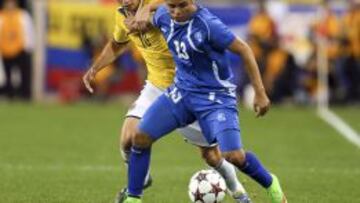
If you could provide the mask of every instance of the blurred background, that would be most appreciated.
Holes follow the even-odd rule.
[[[115,10],[118,6],[115,0],[0,0],[0,202],[93,203],[113,202],[114,196],[126,182],[126,171],[118,150],[118,137],[126,111],[142,89],[146,74],[143,59],[135,48],[131,48],[114,63],[97,75],[94,94],[90,96],[81,82],[82,76],[112,36]],[[239,106],[243,142],[247,148],[255,152],[266,165],[279,176],[289,201],[295,203],[302,202],[307,203],[360,202],[360,163],[360,0],[355,0],[220,0],[197,0],[205,5],[238,35],[249,43],[257,59],[265,86],[273,104],[268,116],[257,120],[251,111]],[[176,132],[155,144],[152,159],[152,173],[155,185],[145,193],[144,201],[150,203],[188,203],[187,185],[192,173],[207,167],[194,147],[184,143],[181,137]],[[245,73],[241,59],[229,54],[238,89],[239,97],[247,107],[251,106],[253,92]],[[265,192],[242,174],[238,175],[254,202],[268,202]],[[229,198],[224,202],[231,203]]]
[[[343,105],[360,103],[360,69],[359,65],[360,53],[359,2],[355,0],[343,1],[322,1],[294,0],[252,1],[226,0],[221,2],[214,0],[203,0],[198,2],[206,5],[240,36],[250,44],[256,56],[269,95],[274,103],[288,103],[306,105],[315,103],[317,96],[325,94],[330,103]],[[70,1],[62,0],[44,1],[40,0],[28,1],[23,0],[16,3],[26,12],[25,18],[19,20],[24,22],[24,29],[16,29],[18,38],[5,38],[6,32],[11,33],[13,28],[3,27],[2,31],[1,54],[3,62],[0,71],[0,99],[19,99],[39,101],[59,101],[63,103],[70,103],[89,98],[80,80],[82,75],[99,53],[111,35],[113,29],[115,1],[109,0],[78,0]],[[142,58],[136,49],[131,49],[97,77],[96,94],[93,98],[106,100],[132,94],[137,95],[141,89],[146,74]],[[235,75],[234,81],[239,85],[238,94],[246,98],[248,80],[243,72],[242,59],[229,55]],[[10,67],[15,65],[20,63],[19,67]]]

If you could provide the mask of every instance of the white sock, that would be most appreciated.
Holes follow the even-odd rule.
[[[242,193],[240,194],[246,193],[246,192],[243,186],[239,181],[237,177],[235,167],[230,163],[224,159],[220,162],[220,164],[215,168],[214,168],[225,180],[227,186],[229,190],[233,193]]]

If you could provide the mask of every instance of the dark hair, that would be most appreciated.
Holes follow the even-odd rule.
[[[24,8],[28,7],[27,6],[27,1],[29,0],[16,0],[19,6],[19,7]],[[0,7],[2,10],[5,0],[0,0],[0,6],[2,7]]]

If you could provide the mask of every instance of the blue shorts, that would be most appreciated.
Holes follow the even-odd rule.
[[[141,131],[147,134],[154,140],[158,139],[178,128],[187,126],[197,120],[206,139],[209,144],[218,143],[221,151],[226,152],[240,149],[242,145],[241,141],[239,123],[236,99],[233,97],[224,93],[195,93],[179,89],[174,86],[172,86],[161,96],[154,102],[144,115],[140,123],[139,127]]]

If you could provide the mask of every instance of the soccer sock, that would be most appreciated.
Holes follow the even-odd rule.
[[[228,188],[231,192],[235,192],[246,193],[246,192],[242,184],[238,181],[235,168],[234,167],[234,166],[224,159],[222,159],[219,165],[215,168],[214,168],[225,180],[226,184]]]
[[[121,155],[124,161],[126,167],[128,168],[128,164],[131,151],[127,151],[127,150],[120,149]],[[146,176],[144,184],[145,185],[147,184],[150,178],[150,167],[149,169]]]
[[[246,160],[244,165],[240,170],[249,176],[265,188],[269,188],[272,183],[272,178],[269,172],[265,169],[257,158],[254,154],[250,152],[246,152]]]
[[[143,191],[143,187],[145,178],[148,172],[148,171],[150,163],[151,148],[145,149],[134,147],[132,147],[129,161],[128,174],[128,190],[129,196],[141,196]]]

